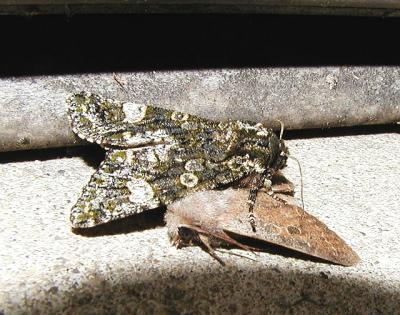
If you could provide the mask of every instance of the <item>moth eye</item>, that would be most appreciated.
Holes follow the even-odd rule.
[[[178,234],[180,238],[183,242],[187,244],[191,242],[196,236],[195,232],[187,228],[183,227],[179,227],[178,230]]]
[[[173,112],[171,115],[171,119],[177,121],[186,121],[189,117],[189,115],[185,113],[177,112]]]
[[[198,181],[198,177],[195,174],[191,173],[184,173],[180,176],[180,180],[181,184],[189,188],[191,188],[197,185]]]

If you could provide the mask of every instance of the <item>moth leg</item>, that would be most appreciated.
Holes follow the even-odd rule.
[[[258,192],[264,185],[265,180],[270,176],[263,174],[256,174],[256,175],[252,177],[252,179],[250,183],[250,187],[248,203],[249,203],[249,221],[253,232],[255,233],[256,231],[256,224],[254,214],[254,208]]]
[[[202,246],[210,256],[211,256],[215,259],[223,266],[225,266],[225,262],[216,254],[216,252],[210,243],[209,237],[203,234],[200,233],[198,234],[199,240]]]
[[[264,187],[261,189],[265,189],[268,193],[272,190],[275,193],[280,193],[290,195],[294,195],[294,184],[285,177],[281,171],[275,171],[269,179],[268,175],[264,183]],[[252,174],[239,180],[233,187],[238,188],[251,188],[253,177],[256,175]]]
[[[176,246],[178,249],[184,246],[189,246],[195,244],[200,245],[206,252],[224,266],[224,262],[217,256],[216,251],[223,251],[215,249],[210,243],[211,239],[217,239],[231,245],[235,246],[240,249],[248,251],[255,255],[254,250],[258,250],[256,248],[248,246],[237,241],[228,235],[223,230],[217,231],[205,230],[200,227],[189,225],[180,225],[178,228],[177,233],[172,233],[170,236],[172,244]],[[168,220],[167,223],[168,226]]]
[[[179,249],[185,246],[189,246],[195,243],[197,244],[211,256],[218,261],[221,265],[225,265],[221,258],[219,258],[211,244],[210,239],[208,235],[202,233],[201,230],[199,232],[195,227],[191,227],[182,225],[178,229],[178,233],[171,238],[172,243]]]
[[[256,227],[254,213],[253,211],[256,199],[257,199],[257,194],[259,190],[265,190],[272,197],[279,200],[285,201],[275,194],[294,195],[294,185],[279,171],[272,174],[268,173],[264,174],[254,173],[241,179],[236,186],[239,188],[249,188],[249,196],[248,200],[249,206],[249,221],[251,225],[253,232],[256,232]]]
[[[231,251],[219,249],[215,249],[216,252],[225,253],[223,254],[231,255],[242,258],[247,259],[254,261],[255,261],[257,260],[250,257],[236,253],[231,252]],[[258,256],[256,252],[251,251],[251,253]]]
[[[126,93],[127,91],[123,83],[118,77],[114,71],[113,73],[113,78],[118,85],[120,86],[122,90]]]

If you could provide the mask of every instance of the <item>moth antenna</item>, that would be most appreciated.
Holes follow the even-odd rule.
[[[224,250],[220,249],[215,249],[216,252],[220,252],[221,253],[235,256],[246,259],[254,261],[255,261],[257,260],[250,257],[236,253],[234,253],[231,251]],[[252,252],[250,252],[254,254],[256,253]]]
[[[281,127],[280,132],[279,140],[282,140],[285,126],[283,122],[281,120],[277,119],[275,120],[279,122]]]
[[[284,154],[289,158],[293,159],[298,165],[300,174],[301,188],[301,198],[303,210],[305,210],[304,202],[304,198],[303,179],[303,175],[301,165],[297,158],[294,157],[286,153]]]

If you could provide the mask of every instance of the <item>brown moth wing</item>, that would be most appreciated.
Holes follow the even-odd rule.
[[[356,264],[359,260],[357,254],[335,233],[315,217],[307,213],[301,208],[295,205],[295,199],[286,195],[277,195],[273,198],[264,192],[258,193],[254,211],[257,232],[253,232],[249,222],[248,205],[249,192],[245,189],[234,189],[230,188],[222,191],[203,191],[195,193],[168,206],[168,211],[166,215],[166,220],[170,236],[175,239],[179,237],[178,232],[180,227],[185,227],[204,235],[218,238],[237,247],[238,240],[234,240],[225,232],[229,232],[243,236],[256,239],[275,244],[303,253],[342,265],[349,266]]]

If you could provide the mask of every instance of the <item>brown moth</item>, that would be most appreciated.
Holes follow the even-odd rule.
[[[297,200],[289,195],[293,192],[291,183],[279,174],[279,182],[272,184],[268,194],[264,189],[258,192],[253,212],[257,228],[254,232],[248,222],[248,189],[207,190],[194,193],[168,206],[165,218],[171,240],[177,247],[195,244],[201,245],[206,251],[223,264],[220,258],[216,255],[214,248],[224,243],[247,250],[258,250],[240,241],[242,237],[263,241],[287,248],[334,263],[346,266],[352,266],[360,260],[357,254],[334,232],[315,217],[309,214],[296,204]],[[278,178],[274,176],[273,183]]]

